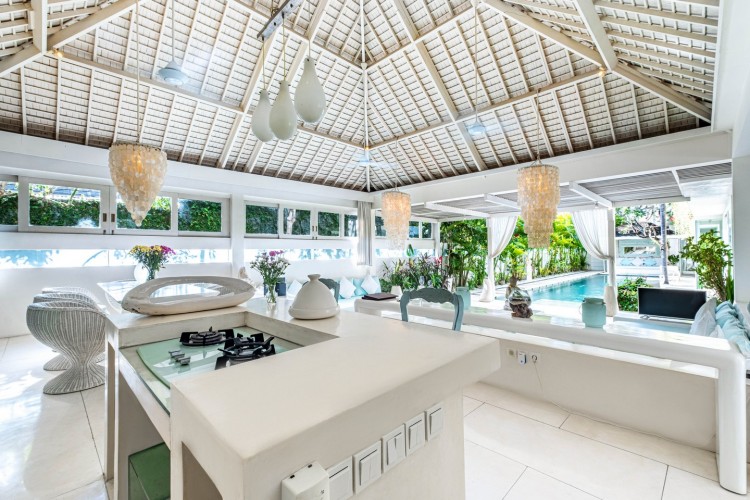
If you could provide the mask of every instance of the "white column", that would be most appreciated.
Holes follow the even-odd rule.
[[[232,194],[230,201],[230,237],[232,268],[232,276],[237,278],[240,268],[244,266],[244,239],[246,222],[244,197],[240,194]]]
[[[750,223],[746,222],[750,219],[750,197],[748,193],[750,186],[750,155],[732,159],[732,240],[734,263],[735,291],[735,301],[744,305],[750,303]]]
[[[612,256],[611,260],[606,262],[608,274],[608,285],[605,289],[605,301],[607,304],[607,315],[613,318],[619,309],[617,302],[617,289],[616,266],[617,253],[615,227],[615,209],[611,208],[607,210],[608,240],[609,251]]]

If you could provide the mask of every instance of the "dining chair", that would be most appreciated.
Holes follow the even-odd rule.
[[[462,323],[464,308],[463,298],[459,295],[444,289],[427,287],[422,289],[407,291],[403,292],[400,301],[400,305],[402,321],[409,322],[407,308],[410,301],[418,298],[431,303],[453,303],[455,310],[455,314],[452,329],[455,331],[460,331]]]

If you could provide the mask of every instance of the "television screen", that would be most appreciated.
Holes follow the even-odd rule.
[[[653,316],[684,319],[694,319],[698,310],[706,301],[706,291],[698,290],[672,289],[666,288],[638,288],[638,313],[642,316]]]

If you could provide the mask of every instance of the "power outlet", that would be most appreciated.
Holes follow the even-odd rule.
[[[537,353],[531,353],[529,356],[529,360],[533,363],[535,364],[539,362],[540,360],[540,355]]]
[[[517,359],[519,364],[522,365],[526,365],[527,363],[527,356],[525,352],[519,351],[517,353]]]

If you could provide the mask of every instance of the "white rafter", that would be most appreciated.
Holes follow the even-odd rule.
[[[614,206],[612,201],[603,197],[584,187],[575,182],[570,182],[568,186],[569,189],[579,195],[589,199],[604,207],[608,208],[612,208]]]

